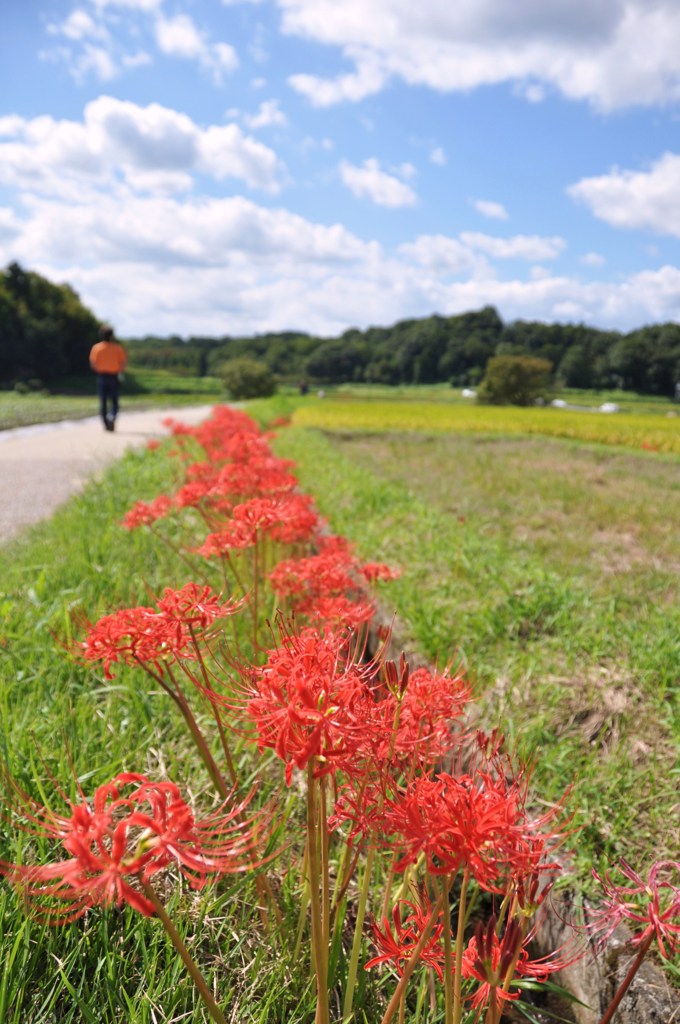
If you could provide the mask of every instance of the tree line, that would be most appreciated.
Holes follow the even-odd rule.
[[[602,389],[617,388],[655,395],[674,395],[680,378],[680,324],[668,323],[645,326],[627,333],[601,330],[581,324],[557,324],[520,320],[504,323],[493,306],[450,317],[436,315],[400,321],[389,327],[350,328],[337,337],[321,337],[298,331],[275,332],[249,337],[223,335],[216,337],[149,336],[127,339],[131,367],[158,368],[193,376],[218,375],[225,361],[246,358],[262,362],[280,380],[293,383],[334,384],[342,383],[423,384],[447,382],[454,386],[476,386],[483,379],[488,360],[493,356],[518,355],[548,360],[556,382],[565,387]],[[68,284],[55,284],[13,262],[0,275],[0,382],[6,385],[35,377],[49,385],[68,375],[87,373],[89,349],[96,339],[99,322]]]
[[[29,383],[36,387],[51,385],[68,376],[87,372],[89,351],[97,336],[99,321],[89,309],[82,304],[76,292],[67,284],[55,284],[37,273],[24,270],[16,261],[0,273],[0,383],[6,386]]]
[[[143,338],[128,342],[133,364],[198,374],[217,374],[227,360],[246,358],[262,361],[278,379],[289,382],[310,381],[316,384],[360,383],[399,384],[449,383],[453,386],[477,386],[484,376],[488,360],[495,356],[528,356],[549,361],[555,379],[564,387],[602,389],[619,388],[648,394],[673,396],[680,377],[680,324],[668,323],[643,327],[628,333],[601,330],[581,324],[556,324],[519,320],[505,324],[492,306],[450,317],[437,316],[399,321],[390,327],[351,328],[338,337],[324,338],[300,332],[267,333],[253,337]]]

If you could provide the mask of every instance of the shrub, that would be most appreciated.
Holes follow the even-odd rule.
[[[217,373],[225,386],[231,399],[251,399],[272,396],[276,390],[276,384],[273,374],[265,364],[248,358],[235,358],[224,363],[218,368]]]
[[[551,385],[552,364],[545,359],[521,356],[497,356],[489,359],[485,375],[478,393],[478,401],[487,404],[527,406],[548,395]]]

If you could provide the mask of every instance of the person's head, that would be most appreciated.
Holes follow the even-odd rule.
[[[107,324],[103,324],[99,330],[99,337],[100,341],[112,341],[114,338],[114,332],[112,327]]]

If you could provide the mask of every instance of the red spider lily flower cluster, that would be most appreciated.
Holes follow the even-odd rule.
[[[619,871],[629,883],[618,884],[612,880],[610,872],[601,877],[594,871],[593,876],[602,888],[604,899],[587,925],[588,932],[596,939],[599,946],[604,947],[608,939],[619,924],[626,921],[633,930],[634,935],[631,941],[633,945],[641,946],[650,939],[655,941],[661,957],[666,959],[680,951],[680,861],[660,861],[652,865],[645,880],[623,860],[619,864]]]
[[[483,890],[502,893],[511,878],[557,869],[558,865],[547,858],[551,850],[563,840],[563,832],[558,829],[551,833],[543,831],[551,817],[558,812],[557,808],[537,819],[530,819],[526,809],[527,776],[521,771],[515,779],[482,767],[457,776],[443,771],[433,777],[423,774],[408,785],[404,793],[387,800],[385,806],[385,829],[392,833],[404,852],[398,866],[401,871],[423,854],[429,871],[435,875],[451,875],[465,867]]]
[[[468,997],[472,1007],[479,1009],[492,1003],[499,1014],[505,1002],[518,999],[521,994],[521,979],[537,982],[546,981],[550,974],[562,969],[566,963],[558,958],[542,958],[531,961],[526,946],[529,940],[524,936],[518,922],[513,918],[507,923],[502,938],[498,937],[496,929],[497,923],[496,916],[492,914],[486,926],[479,922],[474,935],[463,952],[462,961],[462,977],[480,983]],[[510,984],[515,986],[511,992]]]
[[[364,964],[364,969],[368,970],[380,964],[391,963],[401,975],[403,966],[412,956],[434,911],[428,897],[423,893],[417,903],[406,900],[399,900],[393,908],[391,920],[384,916],[381,927],[376,921],[372,926],[372,939],[379,953]],[[443,977],[444,948],[442,943],[443,923],[443,910],[437,916],[437,923],[432,927],[428,938],[419,953],[420,962],[434,969],[441,981]]]
[[[217,571],[248,600],[252,621],[231,647],[218,641],[220,622],[240,609],[244,601],[226,601],[196,581],[178,590],[165,590],[154,606],[123,609],[92,625],[80,650],[84,661],[102,663],[108,679],[117,663],[141,664],[177,702],[212,780],[223,797],[228,790],[214,751],[181,688],[182,671],[208,700],[232,782],[238,777],[227,739],[230,730],[280,758],[288,787],[296,771],[307,771],[305,885],[309,896],[313,960],[318,1000],[316,1024],[328,1024],[329,952],[336,923],[330,920],[350,889],[352,870],[365,857],[365,873],[348,976],[356,976],[375,858],[388,854],[390,863],[382,908],[371,929],[377,950],[366,968],[389,962],[401,977],[394,998],[401,998],[417,959],[442,980],[446,991],[447,1020],[461,1021],[465,998],[477,1019],[486,1004],[489,1024],[497,1024],[506,1002],[518,998],[522,979],[542,981],[562,962],[529,959],[530,920],[541,906],[559,866],[554,852],[564,842],[569,822],[560,804],[535,814],[528,807],[529,768],[506,753],[501,733],[486,736],[467,731],[463,718],[473,695],[463,673],[452,666],[442,671],[386,660],[385,646],[368,662],[364,645],[375,610],[368,586],[395,578],[397,572],[378,562],[361,563],[345,538],[328,536],[311,497],[298,492],[292,464],[275,456],[257,424],[241,411],[217,408],[210,420],[192,429],[173,424],[180,479],[175,492],[132,507],[123,524],[131,529],[175,514],[187,562],[204,556],[197,573],[209,581]],[[69,857],[55,865],[32,869],[5,864],[3,870],[48,917],[69,921],[97,902],[128,903],[149,914],[146,886],[155,874],[173,865],[198,888],[212,875],[255,866],[264,823],[246,822],[243,808],[224,825],[225,809],[198,823],[171,784],[154,784],[142,776],[124,775],[61,818],[35,808],[26,815],[39,834],[58,837]],[[502,926],[493,915],[466,945],[463,938],[469,886],[498,896]],[[636,918],[646,936],[653,921],[662,921],[665,948],[676,949],[677,928],[668,915],[670,888]],[[331,901],[329,851],[344,841],[335,897]],[[395,876],[402,885],[423,889],[414,900],[394,899]],[[264,620],[272,614],[272,601],[279,633],[274,644],[264,639]],[[459,928],[452,927],[450,895],[458,894]],[[434,909],[426,893],[440,890]],[[351,999],[343,1008],[343,1019],[352,1016]]]
[[[311,627],[297,635],[285,634],[279,647],[268,652],[264,666],[252,669],[246,710],[255,725],[258,749],[272,748],[285,765],[286,784],[290,785],[294,769],[305,767],[315,758],[320,772],[332,772],[340,761],[347,761],[360,742],[362,715],[356,711],[365,702],[367,690],[365,674],[349,655],[347,633],[323,633]]]
[[[173,495],[162,495],[150,502],[139,502],[124,516],[123,525],[129,529],[155,524],[159,519],[194,508],[210,527],[202,543],[189,549],[206,558],[222,558],[243,588],[244,581],[259,591],[266,581],[278,597],[287,601],[288,612],[319,626],[356,629],[374,618],[375,606],[365,592],[367,584],[396,578],[397,572],[380,563],[361,564],[351,553],[348,542],[342,538],[323,536],[324,525],[309,495],[299,493],[292,462],[276,457],[269,445],[269,438],[250,417],[241,411],[218,407],[209,420],[197,427],[187,428],[170,420],[175,438],[183,442],[180,451],[185,462],[184,478]],[[264,543],[296,547],[296,558],[285,558],[271,571],[271,558],[258,559]],[[232,559],[249,549],[255,549],[256,566],[237,571]],[[263,570],[268,561],[269,580],[250,579],[252,573]],[[299,555],[299,546],[316,548],[316,553]],[[197,449],[204,455],[196,461]]]
[[[309,621],[354,629],[373,618],[376,608],[364,593],[365,582],[394,579],[399,574],[385,565],[377,563],[362,564],[353,555],[349,545],[342,537],[323,537],[318,542],[318,553],[310,556],[281,561],[269,575],[269,581],[275,593],[287,602],[292,613],[305,616]]]
[[[209,535],[197,552],[207,557],[221,554],[233,548],[253,547],[262,536],[269,536],[275,541],[289,544],[311,540],[320,525],[318,515],[310,498],[304,495],[292,493],[274,497],[255,498],[234,507],[231,520],[219,531]]]
[[[126,903],[148,917],[154,913],[153,906],[139,886],[174,866],[194,888],[200,888],[217,876],[250,870],[262,861],[258,852],[268,821],[261,813],[245,818],[249,798],[239,803],[231,799],[205,818],[197,819],[174,783],[153,781],[138,773],[122,773],[96,790],[91,801],[68,802],[68,812],[62,815],[33,801],[15,782],[10,782],[15,811],[22,815],[23,829],[33,835],[58,840],[67,858],[36,866],[0,861],[0,870],[28,901],[37,915],[56,925],[73,921],[94,906]]]
[[[117,663],[150,665],[162,675],[163,664],[170,660],[195,658],[195,642],[215,621],[232,615],[242,607],[243,601],[222,602],[207,586],[189,583],[178,590],[165,589],[155,608],[145,606],[123,609],[103,617],[90,627],[85,640],[78,645],[86,662],[102,662],[106,679],[113,679],[112,665]]]

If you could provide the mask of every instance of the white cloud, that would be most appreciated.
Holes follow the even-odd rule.
[[[427,270],[441,275],[454,274],[471,274],[477,277],[488,277],[492,275],[491,267],[485,258],[457,239],[441,235],[428,235],[417,238],[415,242],[402,244],[398,250],[408,261],[416,263]]]
[[[206,68],[212,71],[217,81],[220,81],[222,71],[230,71],[238,66],[238,58],[233,47],[223,42],[211,44],[204,33],[200,31],[188,15],[180,14],[170,18],[158,17],[155,24],[155,35],[158,47],[167,56],[173,56],[181,59],[196,60]]]
[[[494,201],[478,199],[474,201],[472,205],[479,213],[488,218],[495,219],[507,220],[508,216],[507,212],[502,204]]]
[[[148,13],[153,13],[161,8],[163,0],[90,0],[98,10],[104,10],[110,8],[117,8]]]
[[[319,265],[331,266],[371,259],[381,251],[375,243],[364,243],[340,225],[321,226],[283,209],[265,209],[241,197],[215,199],[190,197],[182,201],[173,198],[129,196],[101,198],[98,204],[36,200],[29,203],[30,217],[23,227],[23,246],[39,249],[44,259],[90,266],[95,264],[148,262],[149,267],[177,266],[222,267],[244,263],[282,269],[286,260],[294,262],[297,267]]]
[[[109,82],[117,76],[119,70],[109,49],[86,43],[82,50],[72,62],[70,70],[77,81],[81,81],[91,72],[100,82]]]
[[[596,267],[604,265],[606,261],[604,256],[596,252],[588,252],[581,257],[581,261],[584,265]]]
[[[612,170],[609,174],[584,179],[569,187],[568,194],[573,198],[588,205],[595,216],[617,227],[649,229],[659,233],[680,237],[680,155],[666,152],[648,171]]]
[[[72,11],[61,25],[52,23],[48,25],[48,33],[55,35],[62,35],[73,41],[89,38],[108,38],[108,33],[105,27],[101,22],[97,22],[87,11],[78,8]]]
[[[577,320],[602,326],[631,327],[652,320],[680,319],[680,267],[667,266],[611,282],[590,282],[532,267],[527,275],[500,279],[486,254],[455,238],[425,235],[389,254],[376,243],[360,239],[342,226],[313,223],[284,209],[266,209],[242,197],[221,198],[142,196],[123,191],[91,203],[81,196],[24,199],[22,214],[0,208],[0,264],[15,259],[54,280],[68,280],[97,315],[112,318],[121,335],[246,333],[289,328],[333,335],[352,325],[387,324],[401,318],[430,315],[434,309],[446,316],[493,303],[505,319]]]
[[[473,249],[478,250],[496,259],[509,259],[518,258],[533,261],[539,261],[556,258],[564,250],[566,243],[562,238],[555,236],[549,237],[518,235],[508,238],[501,238],[474,232],[463,232],[460,236],[461,242]]]
[[[263,101],[260,105],[257,114],[253,115],[247,115],[244,119],[246,124],[252,129],[267,127],[278,125],[284,125],[288,122],[286,116],[279,108],[279,102],[276,98],[271,100]]]
[[[383,88],[388,76],[381,66],[380,62],[368,55],[355,53],[356,72],[339,76],[335,80],[323,79],[318,76],[300,73],[290,76],[288,80],[291,87],[305,96],[315,107],[326,107],[345,100],[357,101],[378,92]]]
[[[436,0],[415,5],[404,0],[343,0],[279,0],[284,31],[339,48],[356,70],[328,80],[301,73],[290,78],[291,84],[317,105],[360,99],[381,88],[392,77],[444,91],[463,91],[487,84],[514,82],[531,102],[541,100],[548,85],[573,100],[586,100],[603,111],[631,105],[663,104],[680,98],[680,6],[676,0],[577,0],[524,0],[520,4],[501,0],[456,0],[455,4]]]
[[[22,229],[22,224],[20,220],[13,209],[6,207],[0,207],[0,242],[12,240],[18,236]]]
[[[431,162],[438,166],[445,166],[447,162],[446,155],[442,147],[437,146],[432,149],[429,156]]]
[[[417,197],[414,191],[406,184],[395,177],[380,170],[379,163],[374,157],[366,160],[361,167],[342,161],[339,168],[341,179],[354,195],[359,198],[368,198],[378,205],[395,208],[416,205]]]
[[[102,95],[86,106],[82,122],[56,121],[47,116],[28,120],[13,117],[0,120],[0,136],[4,133],[6,141],[0,141],[0,180],[11,186],[42,195],[77,196],[85,190],[118,188],[121,182],[134,189],[165,192],[190,187],[194,174],[203,173],[217,180],[236,178],[255,188],[276,193],[281,167],[273,150],[246,134],[235,124],[199,127],[186,114],[155,104],[144,107]]]

